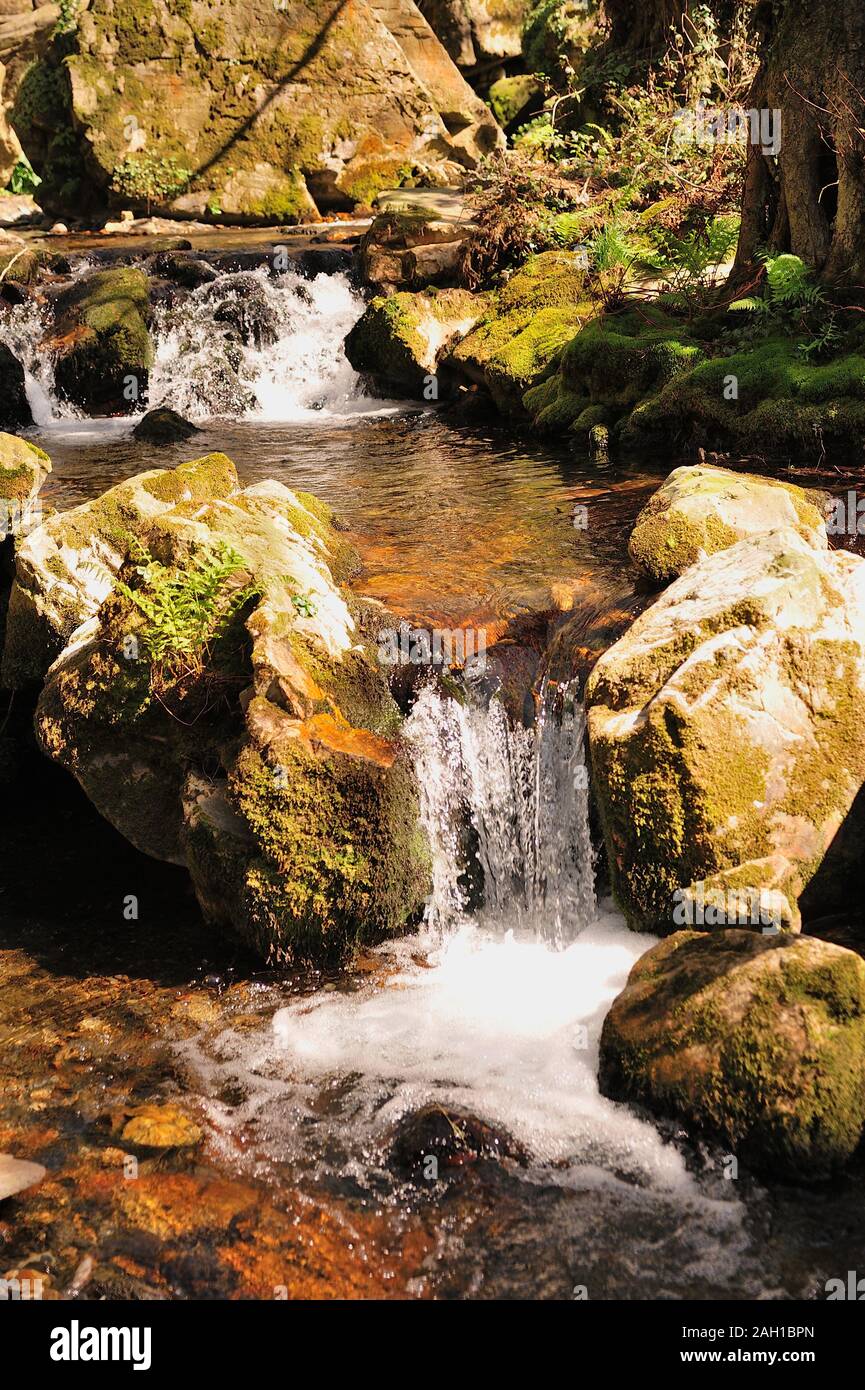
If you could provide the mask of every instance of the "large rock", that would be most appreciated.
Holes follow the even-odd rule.
[[[8,601],[14,573],[14,552],[16,541],[20,541],[41,522],[41,510],[38,498],[40,489],[51,468],[51,461],[43,451],[15,436],[4,433],[0,435],[0,652],[4,642]],[[0,382],[2,382],[2,348],[0,348]]]
[[[797,899],[821,864],[865,780],[865,561],[849,553],[814,549],[789,528],[744,541],[692,564],[598,661],[588,681],[586,694],[592,765],[616,894],[632,926],[657,930],[702,920],[682,913],[699,900],[713,904],[704,925],[722,925],[730,917],[760,925],[798,926]]]
[[[269,481],[241,490],[229,459],[216,455],[170,470],[155,470],[121,484],[95,501],[49,520],[20,547],[5,656],[10,684],[46,676],[35,723],[43,750],[72,772],[100,813],[144,853],[188,866],[207,919],[238,934],[269,959],[319,957],[405,926],[427,891],[427,860],[411,763],[399,740],[400,717],[363,626],[368,607],[338,586],[357,563],[322,502]]]
[[[813,938],[787,935],[769,937],[737,929],[710,934],[682,931],[657,944],[638,960],[604,1021],[600,1050],[600,1088],[610,1098],[644,1104],[657,1114],[675,1118],[721,1142],[742,1163],[772,1178],[822,1179],[850,1158],[859,1143],[865,1121],[865,962],[853,952]]]
[[[145,395],[154,352],[148,326],[150,289],[148,277],[138,268],[121,267],[99,271],[79,278],[61,292],[54,302],[55,334],[45,347],[56,355],[55,382],[59,395],[90,414],[121,414],[136,411]]]
[[[577,257],[566,252],[550,251],[532,257],[509,280],[504,287],[489,297],[486,310],[472,331],[463,337],[448,357],[448,365],[470,381],[486,387],[501,411],[518,417],[524,414],[523,397],[552,371],[563,350],[593,311],[587,297],[586,274]]]
[[[639,514],[629,544],[629,556],[644,573],[660,583],[680,575],[703,554],[711,554],[749,536],[760,536],[771,530],[788,527],[796,531],[811,546],[825,549],[828,543],[822,506],[826,500],[822,495],[791,484],[711,466],[686,466],[675,469]]]
[[[316,218],[317,211],[369,204],[378,191],[421,177],[446,185],[503,140],[491,114],[462,77],[411,0],[226,0],[215,10],[209,0],[100,0],[81,10],[75,30],[57,39],[45,58],[28,71],[16,101],[15,123],[24,148],[46,181],[39,196],[60,206],[105,200],[112,188],[123,206],[161,207],[192,216],[210,215],[236,221],[297,222]]]
[[[477,228],[469,221],[427,216],[423,211],[400,212],[386,212],[377,216],[361,240],[359,248],[360,268],[364,281],[380,291],[413,290],[434,286],[454,285],[458,277],[461,250],[466,236]]]
[[[0,189],[5,187],[22,153],[20,144],[9,118],[22,77],[28,66],[46,46],[60,15],[60,5],[42,0],[2,0],[0,7]]]

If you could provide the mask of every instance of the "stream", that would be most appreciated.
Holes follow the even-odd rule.
[[[602,1018],[651,938],[630,933],[605,893],[592,835],[579,690],[540,682],[534,722],[509,721],[480,680],[463,703],[422,685],[405,728],[416,762],[435,873],[425,921],[416,935],[365,952],[340,974],[269,970],[204,927],[184,873],[142,857],[101,821],[66,774],[44,761],[21,766],[0,899],[0,1036],[10,1079],[0,1098],[0,1146],[44,1163],[50,1172],[24,1222],[0,1230],[4,1266],[37,1267],[62,1291],[88,1255],[95,1263],[82,1297],[816,1298],[828,1278],[856,1267],[865,1233],[861,1172],[808,1192],[727,1178],[724,1156],[599,1095],[595,1074]],[[149,403],[172,405],[202,429],[190,443],[157,449],[132,438],[133,420],[83,420],[55,401],[49,362],[37,356],[32,308],[15,309],[1,333],[24,357],[36,427],[28,433],[54,461],[43,497],[61,509],[95,496],[124,477],[222,449],[247,483],[270,476],[325,498],[349,526],[365,565],[356,587],[412,623],[484,628],[490,643],[511,624],[549,636],[571,621],[576,638],[622,623],[644,602],[627,573],[627,533],[642,504],[674,464],[597,463],[495,425],[365,396],[339,345],[363,306],[344,274],[260,279],[273,340],[246,347],[239,375],[249,394],[244,410],[228,412],[212,296],[196,300],[183,322],[161,310]],[[511,1155],[417,1174],[396,1161],[396,1143],[406,1117],[427,1106],[475,1117],[507,1137]],[[151,1101],[179,1101],[205,1135],[192,1159],[181,1149],[128,1163],[119,1135],[125,1115]],[[457,874],[470,824],[470,886]],[[125,921],[121,905],[130,892],[140,900],[139,920]]]

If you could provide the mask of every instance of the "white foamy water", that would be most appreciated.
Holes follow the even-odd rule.
[[[80,420],[80,412],[70,405],[57,399],[54,378],[54,359],[40,346],[48,328],[42,310],[35,301],[26,301],[11,310],[0,325],[0,337],[18,359],[24,370],[26,395],[35,424],[44,430],[56,427],[71,428]]]
[[[276,277],[261,269],[241,274],[226,274],[196,290],[177,307],[159,309],[154,327],[156,358],[150,379],[149,406],[168,406],[196,423],[221,415],[270,422],[312,422],[321,417],[350,420],[359,414],[388,413],[400,409],[398,404],[364,397],[358,376],[347,360],[342,347],[344,338],[366,308],[362,297],[353,290],[346,274],[319,274],[309,281],[293,270]]]
[[[507,1130],[545,1171],[556,1163],[555,1183],[621,1178],[668,1192],[691,1193],[693,1185],[678,1150],[627,1108],[601,1096],[596,1082],[602,1021],[634,962],[653,942],[628,930],[618,913],[598,910],[594,899],[583,752],[583,710],[571,700],[547,700],[534,730],[511,729],[499,705],[461,704],[430,689],[422,691],[406,730],[414,747],[422,796],[422,817],[437,867],[427,926],[421,935],[378,948],[381,966],[344,991],[331,988],[290,1002],[276,1011],[268,1028],[251,1036],[228,1032],[186,1051],[210,1095],[229,1092],[244,1098],[236,1104],[207,1103],[216,1130],[234,1146],[238,1138],[263,1161],[310,1161],[320,1173],[334,1163],[361,1182],[383,1166],[395,1126],[402,1116],[431,1102],[457,1108]],[[476,920],[470,920],[464,896],[456,885],[461,839],[460,817],[469,817],[480,840],[486,902]]]

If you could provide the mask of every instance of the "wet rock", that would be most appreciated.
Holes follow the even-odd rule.
[[[216,279],[218,273],[204,261],[192,255],[181,254],[172,250],[163,250],[153,257],[148,267],[152,274],[175,283],[185,289],[195,289]]]
[[[279,317],[259,275],[252,272],[242,272],[228,277],[221,277],[201,293],[206,301],[214,305],[213,317],[216,322],[227,326],[234,331],[243,344],[260,348],[274,344],[279,338]]]
[[[0,1201],[13,1196],[39,1184],[46,1175],[46,1169],[40,1164],[14,1158],[11,1154],[0,1154]]]
[[[526,1150],[504,1130],[492,1126],[472,1115],[448,1107],[430,1105],[401,1118],[391,1144],[391,1162],[396,1169],[416,1179],[436,1180],[441,1170],[453,1169],[483,1160],[511,1159],[522,1164],[527,1162]]]
[[[179,1106],[171,1104],[150,1104],[136,1107],[122,1129],[122,1142],[138,1147],[163,1149],[194,1146],[201,1141],[202,1131]]]
[[[716,467],[696,466],[675,469],[638,515],[629,544],[630,559],[655,582],[665,582],[681,574],[703,554],[711,554],[749,536],[759,536],[771,530],[786,527],[796,531],[808,545],[826,549],[828,544],[824,515],[825,496],[794,485]]]
[[[439,362],[453,343],[470,330],[483,310],[484,299],[459,290],[449,290],[435,295],[402,293],[374,299],[345,340],[346,355],[354,368],[372,381],[381,391],[421,399],[436,399],[444,390],[430,396],[431,378],[437,375]],[[446,381],[436,384],[446,388]]]
[[[799,928],[798,900],[851,811],[865,779],[865,561],[851,553],[811,548],[796,531],[784,530],[739,542],[694,564],[648,608],[618,642],[600,657],[588,681],[586,696],[593,775],[616,895],[632,926],[659,931],[678,925],[771,924]],[[856,864],[837,865],[838,885],[849,884]],[[694,915],[700,898],[706,905],[699,922]]]
[[[367,283],[381,290],[421,289],[431,285],[443,286],[456,284],[461,250],[466,236],[476,229],[471,221],[431,216],[421,208],[384,212],[377,217],[361,240],[359,254],[361,274]]]
[[[144,397],[154,353],[148,327],[149,281],[141,270],[124,266],[88,274],[61,291],[54,301],[55,333],[45,347],[56,355],[55,383],[60,396],[91,414],[129,414]]]
[[[25,389],[25,379],[23,367],[6,344],[0,343],[0,429],[13,430],[32,424],[32,416]]]
[[[143,441],[163,445],[186,441],[201,431],[176,412],[167,408],[158,408],[148,412],[133,430],[133,437]]]
[[[865,962],[853,952],[807,936],[764,936],[745,930],[726,930],[710,934],[682,931],[659,943],[639,959],[604,1021],[600,1051],[600,1088],[613,1099],[644,1104],[656,1114],[673,1117],[723,1143],[741,1163],[768,1177],[812,1181],[826,1177],[850,1158],[859,1143],[865,1121]]]
[[[401,720],[372,645],[364,640],[356,616],[362,604],[339,587],[357,568],[357,556],[333,525],[329,507],[270,480],[241,491],[234,467],[224,455],[213,455],[170,470],[155,470],[120,484],[102,497],[47,521],[18,550],[3,665],[4,680],[15,687],[46,679],[38,704],[35,728],[43,751],[71,771],[100,813],[139,850],[188,868],[206,919],[233,932],[269,960],[336,955],[349,944],[401,929],[411,920],[428,892],[428,855],[418,824],[418,799],[411,762],[398,737]],[[156,581],[175,594],[205,578],[212,597],[198,627],[177,644],[175,613],[167,628],[151,617]]]

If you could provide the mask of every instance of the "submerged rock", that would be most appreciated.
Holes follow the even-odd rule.
[[[399,740],[400,715],[361,628],[363,605],[338,586],[356,567],[356,556],[334,527],[329,507],[272,481],[241,490],[234,467],[224,455],[213,455],[170,470],[154,470],[120,484],[102,497],[46,522],[19,548],[3,666],[5,682],[16,687],[44,679],[35,721],[42,750],[71,771],[99,812],[142,852],[188,867],[207,920],[234,931],[269,959],[307,958],[338,952],[354,941],[375,938],[404,926],[426,895],[428,868],[411,763]]]
[[[137,439],[156,444],[168,444],[185,441],[201,431],[174,410],[162,407],[149,411],[133,429],[133,436]]]
[[[524,1164],[527,1160],[526,1150],[505,1131],[494,1127],[470,1114],[438,1105],[428,1105],[403,1117],[397,1125],[391,1148],[391,1161],[395,1167],[416,1179],[434,1180],[442,1169],[456,1168],[483,1160],[512,1159]]]
[[[741,541],[690,566],[597,662],[587,684],[586,698],[593,774],[616,895],[633,927],[654,930],[693,924],[799,925],[797,899],[819,868],[865,780],[865,561],[849,553],[812,549],[795,530],[783,530]]]
[[[826,500],[822,495],[791,484],[716,467],[688,466],[675,469],[638,515],[628,548],[632,561],[651,579],[662,583],[681,574],[703,554],[711,554],[749,536],[760,536],[773,529],[788,528],[796,531],[808,545],[824,549],[829,545],[821,504]]]
[[[82,277],[60,293],[54,301],[55,335],[45,346],[56,355],[55,382],[59,396],[91,414],[125,414],[135,410],[145,395],[154,352],[148,327],[149,303],[149,280],[142,270],[126,266],[102,270]]]
[[[604,1021],[600,1049],[600,1088],[613,1099],[644,1104],[656,1114],[674,1117],[728,1146],[730,1155],[767,1177],[812,1181],[825,1177],[851,1157],[859,1143],[865,1121],[865,962],[855,953],[813,938],[784,935],[770,938],[745,930],[727,930],[710,934],[682,931],[657,944],[638,960]]]
[[[5,344],[0,343],[0,429],[13,430],[31,425],[33,420],[25,388],[25,378],[23,366]]]
[[[121,1137],[124,1142],[139,1147],[166,1149],[193,1146],[201,1141],[202,1131],[179,1106],[172,1104],[147,1104],[134,1108],[123,1127]]]

